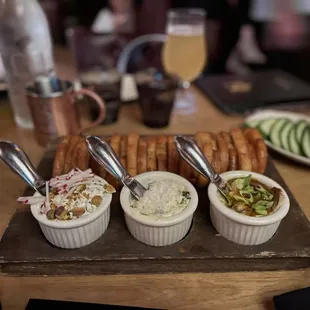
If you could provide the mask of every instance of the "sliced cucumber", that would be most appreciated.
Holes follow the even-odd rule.
[[[278,119],[273,125],[270,132],[270,141],[276,146],[281,147],[281,140],[280,135],[281,137],[281,132],[282,128],[287,124],[285,123],[291,122],[287,119]]]
[[[302,120],[297,123],[296,136],[296,138],[299,144],[300,142],[301,144],[303,134],[305,129],[309,125],[306,121]]]
[[[282,128],[280,134],[281,146],[286,150],[290,150],[289,145],[289,135],[294,125],[295,124],[291,121],[289,121],[285,123],[285,124]]]
[[[306,157],[310,158],[310,125],[307,125],[309,126],[304,129],[301,141],[301,147],[303,152]]]
[[[296,154],[298,155],[302,155],[302,152],[300,143],[297,141],[296,136],[296,132],[298,124],[299,123],[296,123],[291,130],[288,137],[289,141],[289,148],[291,152]]]
[[[257,127],[262,134],[265,139],[269,139],[270,134],[271,130],[272,127],[277,119],[267,119],[259,123],[258,127]]]
[[[243,125],[247,128],[249,127],[252,128],[257,128],[258,126],[262,121],[260,118],[259,120],[254,120],[248,121]]]

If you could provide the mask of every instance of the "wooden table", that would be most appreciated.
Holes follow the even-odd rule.
[[[116,304],[175,309],[231,309],[273,309],[272,296],[310,285],[310,273],[309,269],[294,271],[222,273],[200,274],[123,275],[66,277],[13,277],[0,275],[0,299],[4,309],[23,309],[30,298],[40,298]],[[170,127],[156,132],[165,133],[193,133],[197,131],[215,131],[226,130],[241,123],[242,119],[238,117],[227,117],[213,107],[204,96],[194,89],[197,103],[196,112],[190,115],[182,115],[174,113]],[[36,166],[43,154],[44,149],[38,146],[34,139],[33,132],[20,129],[16,127],[12,119],[12,113],[7,102],[0,102],[0,139],[12,140],[20,145],[27,153]],[[279,157],[275,160],[275,164],[305,212],[310,219],[310,194],[309,190],[310,178],[310,170]],[[18,196],[22,194],[25,184],[5,166],[1,165],[0,180],[0,197],[2,204],[0,211],[0,235],[2,235],[17,205],[15,201]],[[94,129],[89,133],[110,135],[114,132],[125,133],[135,131],[144,134],[154,134],[154,130],[145,127],[141,124],[139,109],[135,104],[122,106],[119,121],[115,124]],[[70,60],[66,52],[58,51],[57,55],[60,59],[58,71],[61,78],[72,78],[74,74]]]

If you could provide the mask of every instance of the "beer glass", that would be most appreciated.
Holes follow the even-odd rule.
[[[178,108],[187,109],[193,106],[193,95],[188,97],[189,93],[187,89],[190,85],[200,74],[203,70],[206,63],[207,53],[205,35],[205,11],[201,9],[191,8],[189,9],[175,9],[168,11],[166,31],[167,35],[167,40],[163,47],[162,58],[163,65],[166,72],[179,78],[183,89],[179,95],[176,104]]]

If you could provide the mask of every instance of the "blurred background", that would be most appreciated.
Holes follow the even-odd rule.
[[[132,39],[139,36],[152,33],[165,33],[166,13],[168,9],[180,7],[199,7],[205,9],[207,13],[206,26],[206,34],[208,50],[208,62],[203,74],[213,74],[227,72],[242,74],[247,74],[253,70],[258,70],[268,68],[281,68],[305,80],[310,81],[309,59],[310,53],[310,0],[190,0],[94,0],[90,1],[80,0],[39,0],[47,16],[50,25],[54,43],[71,48],[75,56],[77,68],[81,70],[86,66],[97,64],[104,67],[112,67],[112,62],[116,60],[123,47]],[[134,51],[128,71],[136,71],[137,67],[160,66],[160,53],[156,53],[156,44],[138,48]]]
[[[228,114],[244,114],[259,108],[286,104],[286,108],[296,109],[297,105],[310,107],[310,72],[309,68],[310,44],[310,0],[90,0],[0,0],[0,13],[4,15],[0,21],[0,51],[5,70],[0,65],[1,81],[6,77],[9,93],[16,124],[23,128],[33,128],[32,118],[42,119],[40,106],[30,111],[25,92],[30,82],[35,82],[35,90],[42,98],[51,97],[60,89],[54,89],[52,76],[56,77],[58,66],[62,62],[61,71],[75,88],[86,88],[95,92],[105,101],[107,111],[104,124],[111,124],[117,121],[119,112],[123,103],[140,102],[143,118],[147,115],[164,120],[163,110],[169,101],[169,110],[166,114],[170,116],[172,110],[178,114],[189,115],[197,111],[195,95],[189,88],[192,83],[196,86],[221,110]],[[90,108],[92,120],[96,122],[100,111],[92,98],[85,100]],[[156,96],[165,89],[170,92],[170,96]],[[164,79],[165,75],[174,80],[171,85]],[[166,126],[170,123],[165,121],[159,127]],[[147,88],[141,88],[142,84],[149,84]],[[54,105],[53,100],[49,100],[50,107]],[[61,91],[67,92],[71,86]],[[42,89],[49,94],[43,95]],[[78,99],[85,99],[79,94]]]

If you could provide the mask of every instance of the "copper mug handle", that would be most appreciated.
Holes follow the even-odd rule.
[[[106,108],[104,100],[99,97],[96,93],[88,89],[82,88],[81,89],[74,91],[74,96],[78,95],[79,94],[86,95],[92,98],[97,104],[99,108],[99,114],[96,120],[94,121],[89,125],[83,128],[80,128],[79,133],[83,132],[99,125],[105,120],[106,114]],[[72,101],[75,102],[75,100]]]

